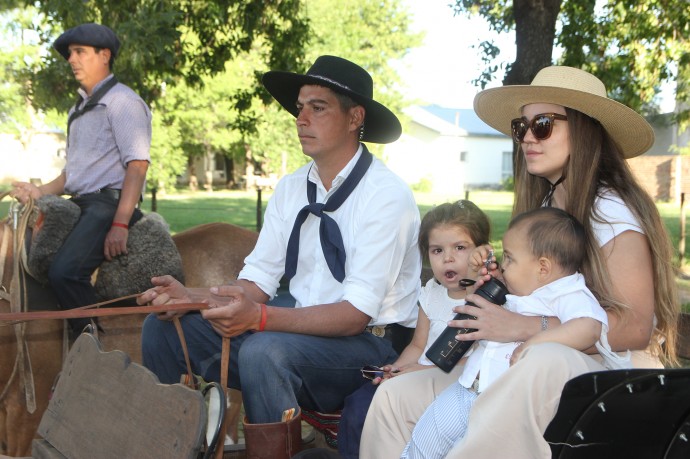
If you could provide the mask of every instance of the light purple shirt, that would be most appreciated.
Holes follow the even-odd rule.
[[[70,126],[67,153],[65,194],[85,194],[105,188],[122,189],[127,165],[131,160],[144,160],[150,162],[151,126],[151,114],[146,104],[136,93],[124,84],[118,83],[103,96],[96,107],[74,120]],[[78,90],[83,99],[82,106],[88,102],[89,98],[83,89]],[[94,87],[94,92],[113,76],[109,76]],[[69,112],[74,112],[74,106]]]

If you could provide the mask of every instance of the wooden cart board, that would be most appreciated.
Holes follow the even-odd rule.
[[[43,438],[34,441],[31,452],[34,458],[104,459],[139,458],[196,458],[203,445],[206,426],[207,411],[203,395],[180,384],[170,385],[161,384],[153,373],[139,364],[132,363],[127,355],[121,351],[103,352],[98,340],[90,334],[82,334],[76,341],[69,353],[53,396],[37,430]]]

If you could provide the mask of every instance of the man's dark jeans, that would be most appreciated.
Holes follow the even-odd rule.
[[[96,303],[97,299],[94,288],[91,284],[91,275],[105,259],[104,254],[104,243],[111,226],[119,202],[111,194],[103,193],[91,193],[73,198],[71,200],[81,208],[81,215],[75,226],[55,256],[51,264],[48,275],[50,284],[62,309],[70,309]],[[91,321],[87,319],[70,319],[70,324],[73,333],[79,333]],[[136,208],[130,222],[130,226],[140,219],[143,214]]]

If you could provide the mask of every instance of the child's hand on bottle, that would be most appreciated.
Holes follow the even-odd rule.
[[[469,269],[474,275],[474,277],[482,277],[489,274],[493,271],[497,270],[498,266],[493,255],[493,249],[490,245],[486,244],[474,248],[469,257],[468,261]]]

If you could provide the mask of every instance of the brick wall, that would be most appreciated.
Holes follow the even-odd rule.
[[[690,156],[663,155],[645,156],[647,155],[629,159],[628,163],[633,173],[639,182],[655,201],[666,201],[679,202],[681,192],[690,193]],[[676,182],[680,179],[680,183]]]

